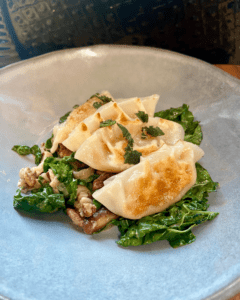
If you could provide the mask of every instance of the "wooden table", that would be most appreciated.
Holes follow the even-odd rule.
[[[217,67],[225,71],[235,77],[239,79],[240,79],[240,65],[223,65],[217,64],[219,65],[214,65]],[[240,300],[240,293],[238,294],[234,297],[228,300]]]
[[[215,65],[215,66],[225,71],[235,77],[239,79],[240,79],[240,65],[226,65],[219,64]]]

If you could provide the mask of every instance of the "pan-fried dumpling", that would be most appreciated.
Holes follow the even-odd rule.
[[[93,168],[98,170],[110,172],[120,172],[132,166],[133,165],[125,163],[125,150],[127,143],[120,128],[115,123],[115,125],[98,129],[89,137],[84,141],[75,154],[75,158],[83,162]],[[147,156],[156,151],[165,143],[173,146],[178,140],[184,140],[184,131],[181,125],[177,123],[159,118],[155,118],[149,118],[148,123],[144,123],[138,119],[133,119],[121,118],[118,122],[126,128],[130,133],[134,141],[133,150],[141,152],[143,157]],[[142,139],[142,127],[151,127],[149,126],[158,127],[163,131],[164,135],[154,137],[149,135],[144,139]]]
[[[150,116],[148,117],[153,117],[155,110],[155,108],[157,104],[159,99],[159,95],[155,94],[147,97],[139,98],[135,97],[126,99],[119,99],[115,100],[118,104],[129,117],[134,118],[135,118],[136,108],[132,103],[136,101],[141,101],[142,104],[144,108],[144,111]],[[136,110],[139,111],[143,109],[141,109]]]
[[[53,153],[57,150],[58,144],[63,142],[64,140],[68,138],[69,133],[73,131],[76,126],[86,118],[95,113],[96,112],[96,108],[94,108],[93,103],[96,102],[103,102],[96,97],[92,97],[82,105],[72,111],[65,122],[59,125],[54,126],[53,131],[53,135],[52,148],[49,150]],[[113,99],[109,92],[105,91],[100,94],[100,96],[105,96],[109,98]]]
[[[68,137],[63,143],[63,145],[73,152],[77,151],[81,144],[95,132],[100,127],[100,123],[109,119],[114,120],[121,123],[125,120],[128,121],[132,120],[134,124],[136,119],[136,113],[140,111],[146,111],[140,99],[141,98],[133,98],[127,101],[127,106],[125,106],[125,102],[119,103],[111,102],[100,107],[95,113],[78,124],[74,130],[70,133]],[[129,115],[125,113],[124,109],[122,109],[122,105],[124,108],[131,107],[131,112],[130,112],[134,119],[132,119]],[[137,122],[140,123],[138,119],[137,118]]]
[[[145,216],[157,213],[164,210],[181,199],[184,194],[196,183],[196,171],[195,164],[204,154],[203,150],[195,144],[182,141],[178,141],[174,146],[164,145],[157,151],[146,157],[141,157],[141,162],[134,166],[104,181],[104,187],[98,190],[93,193],[93,198],[97,200],[112,212],[125,218],[134,219],[139,219]]]

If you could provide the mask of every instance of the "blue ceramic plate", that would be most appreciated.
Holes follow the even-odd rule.
[[[171,300],[226,299],[240,291],[239,281],[240,271],[240,161],[239,157],[240,139],[240,81],[204,62],[172,52],[148,48],[102,46],[55,52],[15,64],[0,70],[0,142],[0,196],[0,294],[13,300],[107,299]],[[187,102],[197,119],[201,121],[204,138],[201,146],[206,153],[200,163],[207,168],[214,180],[220,182],[220,189],[209,197],[210,210],[220,212],[217,218],[194,229],[197,240],[192,244],[173,250],[165,240],[150,245],[126,248],[119,247],[115,242],[119,236],[116,228],[93,236],[86,235],[73,226],[65,214],[57,213],[50,215],[28,215],[14,210],[12,204],[20,168],[33,165],[33,159],[19,156],[10,149],[16,144],[37,145],[49,137],[53,126],[61,116],[71,109],[73,105],[83,103],[92,93],[108,89],[115,98],[151,95],[156,92],[161,95],[157,110],[180,106]]]

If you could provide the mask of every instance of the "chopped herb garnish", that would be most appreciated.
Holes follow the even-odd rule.
[[[112,99],[106,96],[95,96],[99,99],[102,100],[104,104],[111,102],[112,102]]]
[[[134,140],[133,139],[131,136],[131,135],[127,129],[128,128],[126,128],[122,125],[118,123],[117,124],[119,128],[120,128],[122,132],[124,137],[125,137],[128,142],[129,146],[133,147]]]
[[[146,134],[150,135],[154,137],[160,136],[165,134],[164,133],[159,127],[148,126],[150,127],[142,127],[142,138],[144,139],[146,138]]]
[[[117,121],[113,120],[109,119],[109,120],[104,121],[100,123],[100,128],[105,127],[111,126],[117,123],[115,122]]]
[[[130,149],[132,150],[128,151],[126,151],[125,156],[124,154],[125,162],[125,163],[132,164],[138,164],[140,161],[140,156],[142,156],[142,153],[135,150]]]
[[[37,165],[41,162],[42,156],[41,150],[40,149],[38,145],[35,145],[31,147],[18,145],[16,145],[11,149],[16,152],[20,155],[26,155],[33,154],[35,157],[35,164]]]
[[[101,102],[94,102],[93,105],[93,107],[97,109],[103,105]]]
[[[104,96],[98,96],[101,94],[97,93],[93,95],[90,98],[90,99],[95,97],[102,101],[104,103],[99,102],[95,102],[93,103],[93,107],[97,109],[103,105],[112,101],[113,101],[112,99],[108,97],[103,95]]]
[[[128,144],[126,148],[125,149],[125,153],[124,157],[125,161],[123,162],[130,164],[136,164],[140,162],[140,156],[143,154],[135,150],[133,150],[133,145],[134,141],[129,132],[123,125],[117,123],[118,127],[120,128],[122,132],[124,137],[125,137],[128,142]]]
[[[148,121],[148,114],[147,114],[143,111],[138,111],[140,112],[136,113],[137,117],[143,122],[147,123]]]
[[[73,109],[75,109],[79,107],[79,105],[77,104],[73,106]]]

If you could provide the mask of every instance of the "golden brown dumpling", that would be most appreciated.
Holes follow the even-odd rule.
[[[140,163],[104,181],[104,187],[98,190],[93,193],[93,198],[100,202],[112,212],[125,218],[134,219],[139,219],[145,216],[160,212],[164,210],[181,199],[186,193],[196,182],[196,171],[195,164],[204,154],[203,150],[195,144],[182,141],[178,141],[175,145],[171,146],[165,144],[157,151],[146,157],[141,157]]]

